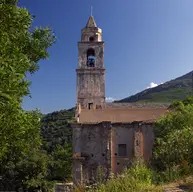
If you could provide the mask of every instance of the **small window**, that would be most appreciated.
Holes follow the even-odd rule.
[[[94,41],[94,37],[92,35],[89,39],[90,42],[93,42]]]
[[[93,103],[88,103],[88,109],[92,109],[93,107]]]
[[[126,144],[118,144],[118,155],[121,156],[127,156],[127,149]]]

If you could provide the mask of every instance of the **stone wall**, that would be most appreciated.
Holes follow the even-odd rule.
[[[73,190],[73,183],[57,183],[53,191],[56,192],[72,192]]]
[[[73,170],[74,182],[77,183],[83,183],[81,182],[88,183],[94,183],[98,179],[97,177],[102,167],[104,174],[104,179],[108,178],[108,177],[111,172],[111,124],[107,122],[108,123],[102,122],[104,123],[94,125],[90,124],[86,125],[86,124],[82,125],[78,124],[74,125],[72,125],[73,129]]]
[[[76,70],[77,74],[77,103],[80,103],[82,108],[88,108],[89,103],[93,103],[94,106],[104,107],[105,103],[105,78],[104,57],[104,42],[79,42],[78,45],[78,50],[79,54],[78,59],[78,69]],[[93,49],[95,54],[95,66],[93,67],[88,67],[87,64],[87,53],[88,49]]]
[[[98,178],[98,172],[99,168],[102,168],[105,176],[103,179],[107,179],[112,173],[117,174],[122,172],[125,168],[130,166],[133,159],[142,157],[148,161],[152,156],[152,150],[154,138],[153,129],[153,123],[149,122],[118,123],[104,122],[103,123],[93,124],[72,124],[73,132],[73,152],[74,156],[73,165],[73,174],[75,183],[89,183],[96,182]],[[120,155],[119,149],[118,145],[125,145],[126,147],[125,155]]]

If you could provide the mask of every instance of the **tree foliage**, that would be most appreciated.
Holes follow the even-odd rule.
[[[70,127],[70,123],[73,121],[75,114],[75,110],[73,107],[72,109],[66,110],[55,111],[55,112],[47,114],[41,119],[42,126],[41,127],[41,134],[44,141],[46,142],[45,149],[50,153],[56,150],[58,146],[64,146],[65,143],[71,143],[72,141],[72,131]]]
[[[192,98],[190,97],[185,100],[180,102],[176,102],[171,105],[172,110],[164,117],[157,122],[155,126],[155,131],[156,139],[154,149],[154,153],[155,161],[159,167],[164,169],[173,167],[174,166],[183,164],[183,162],[187,162],[189,164],[193,164],[193,156],[192,152],[193,148],[193,107]]]
[[[49,28],[37,28],[33,29],[31,28],[33,17],[26,9],[17,7],[16,5],[10,5],[10,1],[1,1],[5,3],[0,3],[0,68],[0,78],[1,82],[0,86],[1,100],[0,99],[1,104],[5,104],[5,103],[9,97],[12,102],[20,101],[25,96],[29,94],[29,86],[30,82],[25,78],[27,73],[33,73],[38,70],[39,66],[38,63],[41,59],[45,59],[48,57],[48,53],[47,48],[52,45],[55,39],[53,34]]]
[[[0,158],[0,168],[1,184],[6,191],[8,186],[10,190],[14,190],[19,187],[39,187],[43,185],[47,170],[47,164],[48,162],[46,153],[41,150],[42,142],[40,136],[40,115],[39,111],[25,112],[21,106],[23,97],[29,95],[29,88],[30,82],[27,78],[27,73],[34,74],[38,69],[40,59],[46,59],[49,55],[47,50],[55,41],[55,37],[52,31],[48,28],[38,28],[32,29],[33,16],[24,8],[17,7],[17,0],[0,0],[0,80]],[[7,181],[11,182],[7,186]]]
[[[54,180],[63,181],[72,180],[72,147],[71,143],[67,143],[63,145],[64,146],[58,145],[56,150],[55,150],[51,153],[52,161],[51,165],[49,169],[50,169],[50,173],[49,178],[50,180]]]
[[[56,111],[52,113],[50,113],[44,116],[41,120],[41,133],[44,143],[44,144],[43,148],[47,151],[51,158],[51,163],[49,167],[49,172],[48,179],[51,180],[56,180],[58,181],[71,180],[72,178],[71,172],[72,168],[72,131],[69,125],[73,120],[75,115],[75,111],[73,107],[72,109],[66,110]]]

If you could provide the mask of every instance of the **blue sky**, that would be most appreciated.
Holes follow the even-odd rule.
[[[76,76],[75,69],[77,68],[78,54],[77,43],[80,39],[81,29],[85,26],[90,15],[90,7],[93,6],[93,14],[97,24],[103,31],[103,39],[105,42],[105,56],[106,78],[106,97],[111,97],[117,99],[121,99],[141,91],[150,85],[150,83],[159,84],[182,75],[193,70],[193,0],[102,0],[21,0],[20,5],[27,8],[36,17],[33,24],[40,27],[48,26],[53,29],[57,37],[57,42],[49,49],[50,55],[50,59],[40,62],[40,70],[29,79],[32,81],[31,90],[32,98],[24,98],[23,108],[29,110],[39,108],[44,113],[52,112],[58,110],[71,108],[75,106],[76,90]]]

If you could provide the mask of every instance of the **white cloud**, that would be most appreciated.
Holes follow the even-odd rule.
[[[153,88],[161,84],[162,84],[164,83],[157,84],[153,82],[151,82],[149,86],[146,88]]]
[[[106,101],[108,102],[112,102],[117,99],[110,97],[106,97]]]

